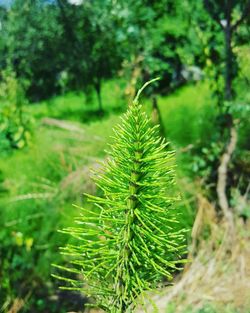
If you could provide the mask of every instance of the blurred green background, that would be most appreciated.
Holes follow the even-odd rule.
[[[249,226],[250,209],[249,205],[250,149],[249,133],[250,129],[250,2],[245,0],[54,0],[0,0],[0,312],[84,312],[85,295],[72,292],[59,291],[57,281],[51,277],[51,263],[62,264],[66,260],[58,253],[58,247],[66,243],[67,238],[56,230],[73,223],[74,218],[78,213],[71,203],[87,205],[83,193],[99,193],[91,179],[91,168],[99,167],[98,162],[106,157],[105,150],[112,141],[112,129],[133,98],[137,90],[148,80],[159,76],[162,80],[146,89],[142,104],[154,123],[160,123],[162,135],[170,141],[170,147],[176,150],[177,173],[176,189],[182,198],[177,207],[181,211],[179,227],[188,228],[187,241],[191,248],[193,240],[192,228],[199,206],[197,196],[202,195],[215,206],[218,219],[222,216],[216,191],[218,176],[217,170],[230,138],[230,132],[234,127],[237,132],[237,143],[228,167],[226,194],[234,215],[243,225],[239,230],[244,233],[244,245],[249,244],[249,233],[245,232],[244,224]],[[178,310],[178,303],[173,302],[168,305],[167,312],[214,313],[250,312],[250,302],[242,293],[236,301],[205,298],[201,295],[199,301]],[[200,235],[199,239],[209,242],[211,231],[208,225]],[[248,261],[245,274],[249,289],[250,266]]]

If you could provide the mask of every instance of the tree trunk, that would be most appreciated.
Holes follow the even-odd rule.
[[[101,82],[102,81],[98,80],[95,85],[95,88],[97,96],[99,109],[99,113],[102,114],[103,112],[102,100],[101,95]]]
[[[226,18],[226,25],[224,29],[225,43],[225,90],[224,99],[228,101],[232,99],[233,95],[232,85],[233,75],[233,61],[232,40],[232,31],[231,20],[232,10],[231,3],[230,0],[227,7]]]
[[[231,31],[230,27],[227,27],[225,30],[225,56],[226,60],[225,69],[225,100],[231,100],[233,95],[232,88],[232,68],[233,64],[232,59],[233,54],[231,44]]]

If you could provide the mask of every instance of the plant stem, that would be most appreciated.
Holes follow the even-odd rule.
[[[138,202],[137,198],[138,194],[138,184],[140,177],[140,161],[142,154],[140,150],[140,137],[135,144],[134,160],[131,171],[130,180],[129,193],[129,197],[127,201],[127,208],[125,214],[126,214],[125,225],[124,230],[122,236],[124,238],[124,242],[121,248],[120,257],[121,261],[118,270],[118,288],[117,292],[120,298],[118,300],[121,305],[121,313],[125,313],[128,309],[127,302],[124,298],[126,294],[126,286],[129,279],[129,266],[128,262],[131,254],[129,243],[133,240],[134,234],[133,236],[132,225],[135,221],[135,214],[134,212],[137,206]],[[136,124],[136,133],[135,135],[139,134],[139,130]]]

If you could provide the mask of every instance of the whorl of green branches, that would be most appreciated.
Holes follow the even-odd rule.
[[[177,270],[177,266],[180,262],[185,248],[183,231],[176,231],[176,212],[173,206],[174,197],[168,196],[174,182],[174,170],[173,153],[166,150],[167,143],[157,135],[157,127],[152,127],[138,100],[141,89],[119,125],[114,130],[114,143],[111,147],[108,160],[104,165],[103,170],[96,173],[95,177],[96,185],[104,192],[102,197],[87,195],[89,200],[94,204],[94,209],[81,208],[82,214],[76,221],[78,227],[68,228],[62,231],[75,238],[76,244],[62,248],[62,253],[71,256],[71,266],[67,267],[57,266],[59,269],[74,273],[77,279],[70,279],[63,276],[55,276],[70,283],[69,289],[81,290],[95,300],[95,304],[108,312],[132,312],[138,303],[144,303],[144,296],[145,292],[156,288],[163,278],[172,279],[172,272]]]

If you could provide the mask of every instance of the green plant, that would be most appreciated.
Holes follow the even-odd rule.
[[[179,270],[178,264],[186,261],[181,260],[185,247],[183,230],[175,230],[176,212],[172,206],[176,199],[173,195],[174,175],[173,153],[166,150],[167,143],[157,135],[157,127],[151,128],[149,121],[138,102],[139,95],[148,83],[142,88],[124,116],[120,125],[115,128],[114,143],[111,147],[110,156],[101,172],[96,172],[95,181],[103,193],[102,197],[87,195],[88,199],[95,205],[92,209],[81,208],[82,214],[76,221],[79,227],[71,227],[62,231],[70,235],[76,241],[62,248],[62,253],[71,256],[70,267],[55,265],[58,269],[67,271],[77,275],[73,279],[58,275],[53,276],[70,284],[69,289],[81,290],[87,295],[94,298],[96,305],[108,312],[132,312],[137,304],[145,304],[145,292],[156,288],[164,277],[171,281],[173,271]]]
[[[12,70],[8,69],[1,72],[2,80],[0,83],[0,144],[1,148],[0,153],[4,151],[8,150],[8,148],[22,148],[30,143],[32,126],[32,119],[30,115],[26,112],[24,105],[27,104],[23,87],[17,79],[15,74]]]

